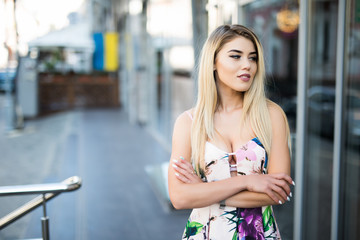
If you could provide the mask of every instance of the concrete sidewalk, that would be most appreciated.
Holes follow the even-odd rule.
[[[190,211],[170,211],[163,202],[163,192],[152,183],[161,181],[161,165],[169,159],[170,153],[164,150],[145,129],[128,123],[126,114],[118,109],[75,111],[55,114],[26,122],[25,132],[18,135],[6,136],[2,134],[0,138],[0,160],[1,164],[0,173],[0,185],[8,185],[52,182],[59,182],[73,175],[79,175],[83,180],[83,185],[78,191],[62,194],[48,203],[48,215],[50,219],[50,227],[51,239],[162,239],[166,240],[180,239]],[[41,237],[41,229],[40,218],[43,210],[38,209],[26,217],[11,225],[0,232],[0,239],[36,238]],[[0,215],[4,215],[32,197],[28,196],[0,198]]]

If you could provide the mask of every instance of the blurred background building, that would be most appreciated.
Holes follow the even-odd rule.
[[[8,129],[15,128],[19,118],[35,117],[48,112],[72,109],[78,107],[96,107],[120,106],[126,111],[131,122],[144,125],[166,149],[170,150],[173,123],[180,113],[194,105],[196,93],[196,66],[202,45],[209,33],[221,24],[242,24],[254,30],[263,44],[266,62],[269,97],[283,107],[289,119],[293,143],[292,174],[296,180],[295,201],[277,210],[277,218],[285,239],[360,239],[360,0],[119,0],[86,0],[69,3],[71,13],[65,23],[50,24],[52,31],[44,35],[49,29],[29,33],[25,23],[37,25],[33,29],[40,29],[44,21],[50,21],[51,16],[34,15],[28,4],[39,1],[32,0],[0,1],[0,43],[0,75],[7,84],[14,80],[14,87],[9,83],[4,88],[8,101]]]

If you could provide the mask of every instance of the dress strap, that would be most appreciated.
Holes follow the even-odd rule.
[[[237,171],[237,165],[235,164],[230,164],[230,171]]]
[[[193,120],[193,117],[191,113],[189,112],[191,111],[186,111],[186,112],[191,120]]]

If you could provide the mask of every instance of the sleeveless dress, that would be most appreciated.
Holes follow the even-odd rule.
[[[187,222],[182,239],[193,240],[231,240],[264,239],[281,239],[271,205],[267,206],[255,208],[237,208],[218,204],[214,204],[206,207],[193,209]],[[206,142],[205,151],[205,158],[204,181],[211,182],[226,179],[231,177],[230,168],[235,167],[238,175],[262,174],[267,174],[267,154],[262,144],[257,138],[253,138],[234,153],[228,153],[218,148],[210,142]],[[229,156],[236,155],[236,166],[229,166]]]

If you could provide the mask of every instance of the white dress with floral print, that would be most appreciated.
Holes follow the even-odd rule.
[[[220,206],[220,204],[214,204],[207,207],[193,209],[186,225],[182,239],[197,240],[226,240],[249,239],[280,239],[280,236],[271,206],[260,207],[256,208],[238,208],[226,206]],[[244,145],[234,153],[228,153],[220,149],[208,141],[205,147],[205,163],[204,176],[207,182],[211,182],[226,179],[231,177],[229,162],[229,155],[236,155],[236,161],[237,174],[241,175],[260,174],[266,174],[267,159],[267,155],[263,146],[256,137]]]

